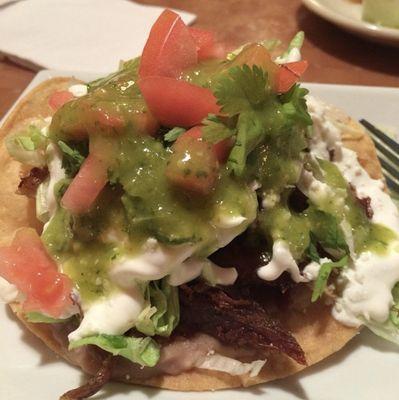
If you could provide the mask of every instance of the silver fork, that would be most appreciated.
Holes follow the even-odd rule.
[[[377,150],[377,154],[381,163],[383,173],[386,179],[387,185],[393,195],[399,196],[399,143],[394,140],[373,125],[365,119],[361,119],[359,122],[368,130]]]

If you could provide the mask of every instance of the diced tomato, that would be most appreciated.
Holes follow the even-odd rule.
[[[139,111],[130,113],[124,117],[110,112],[105,110],[100,109],[95,111],[91,122],[94,126],[90,130],[94,132],[99,123],[102,129],[102,133],[106,133],[107,129],[105,128],[112,128],[112,132],[118,132],[130,123],[135,128],[135,132],[139,134],[144,134],[152,136],[156,133],[159,128],[159,124],[155,117],[149,111],[143,112]]]
[[[176,142],[178,142],[182,140],[186,137],[191,137],[196,139],[200,139],[202,136],[202,131],[201,126],[197,126],[190,129],[177,138]]]
[[[74,97],[72,93],[66,90],[62,91],[58,91],[53,93],[49,98],[48,103],[50,107],[54,110],[57,110],[61,107],[66,103],[74,99]]]
[[[32,228],[23,228],[18,230],[11,245],[7,247],[0,248],[0,275],[9,282],[17,286],[18,290],[24,294],[23,309],[26,311],[37,311],[56,318],[61,316],[65,312],[73,305],[71,298],[72,282],[66,275],[58,272],[56,263],[49,256],[38,234]]]
[[[188,27],[189,30],[195,41],[197,48],[198,56],[198,60],[201,61],[206,59],[215,58],[224,58],[225,52],[223,46],[219,44],[215,43],[214,35],[212,32],[192,27]]]
[[[203,59],[202,54],[203,51],[213,47],[214,43],[214,36],[212,32],[193,27],[188,27],[189,31],[195,41],[198,54],[198,58],[199,60]]]
[[[131,116],[132,123],[133,123],[138,132],[147,134],[151,136],[155,135],[159,128],[159,124],[157,120],[152,114],[151,112],[147,111],[148,112],[143,112],[137,113]]]
[[[209,113],[218,114],[220,109],[216,102],[216,98],[210,90],[176,79],[165,77],[154,77],[141,78],[138,84],[149,109],[152,113],[162,125],[169,127],[181,126],[182,127],[191,127],[200,123]]]
[[[170,157],[169,162],[166,168],[166,175],[170,183],[176,187],[183,190],[187,193],[206,195],[210,193],[214,187],[218,176],[219,164],[215,154],[210,144],[196,137],[199,129],[195,128],[197,130],[189,134],[182,135],[172,146],[173,153]]]
[[[297,62],[287,63],[280,66],[277,74],[276,79],[275,89],[277,93],[284,93],[290,90],[293,85],[299,80],[301,76],[306,70],[308,66],[308,62],[305,60]]]
[[[197,63],[197,50],[195,42],[187,27],[181,19],[179,15],[170,10],[165,10],[156,21],[151,30],[142,55],[139,70],[139,77],[156,76],[178,77],[183,70]]]
[[[107,182],[107,163],[102,160],[98,157],[90,153],[83,163],[78,173],[74,178],[62,198],[62,205],[68,210],[75,214],[79,214],[87,212],[91,207]]]
[[[268,78],[271,85],[273,88],[274,84],[275,78],[279,70],[279,66],[275,63],[273,61],[270,54],[265,47],[257,43],[253,43],[246,46],[237,57],[233,59],[229,66],[240,66],[245,64],[251,67],[255,65],[259,66],[268,73]]]
[[[105,110],[96,110],[94,114],[94,118],[101,126],[105,127],[109,127],[118,129],[122,128],[125,124],[123,119],[120,116],[111,114]]]
[[[224,59],[226,58],[226,54],[227,52],[225,46],[224,46],[220,43],[216,43],[211,47],[207,48],[203,48],[201,52],[201,60],[210,59]]]
[[[211,148],[219,162],[222,164],[226,162],[230,153],[233,143],[230,138],[227,138],[215,144],[211,144]],[[192,137],[198,139],[202,137],[202,130],[200,126],[197,126],[192,128],[186,132],[177,139],[177,142],[182,140],[187,136]]]
[[[230,154],[230,152],[234,144],[234,142],[232,138],[227,138],[213,145],[213,150],[219,162],[223,164],[226,163],[227,160]]]

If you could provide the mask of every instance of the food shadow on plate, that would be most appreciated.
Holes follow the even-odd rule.
[[[21,1],[22,0],[10,0],[12,1],[7,1],[3,3],[0,2],[0,11],[12,5]]]
[[[264,396],[267,392],[267,385],[259,385],[247,388],[219,390],[217,391],[193,392],[179,392],[150,387],[139,386],[135,386],[119,383],[109,383],[96,395],[92,397],[92,400],[113,400],[112,396],[117,395],[114,399],[122,400],[124,395],[130,395],[133,393],[137,395],[137,392],[140,392],[140,397],[135,399],[141,400],[154,398],[159,395],[162,395],[162,400],[185,400],[189,394],[190,396],[197,395],[199,400],[205,397],[211,400],[219,398],[221,393],[232,390],[239,390],[244,395],[247,393],[258,396]]]
[[[391,343],[381,339],[366,329],[352,340],[340,351],[304,371],[294,375],[269,384],[263,384],[247,388],[241,388],[240,392],[249,393],[255,395],[263,395],[267,396],[270,388],[283,389],[302,400],[311,400],[300,382],[303,378],[323,371],[335,365],[340,364],[355,351],[363,347],[371,348],[382,353],[390,353],[399,354],[399,348]],[[20,326],[21,330],[21,340],[40,354],[41,357],[39,365],[60,362],[61,358],[51,351],[42,341],[27,330],[9,307],[6,307],[6,313],[8,318]],[[161,390],[157,388],[143,387],[137,387],[120,383],[110,383],[98,394],[92,400],[100,400],[111,399],[113,395],[124,396],[139,391],[143,399],[150,399],[157,396]],[[81,372],[81,384],[87,382],[88,376]],[[219,391],[212,392],[206,392],[207,396],[216,398]],[[172,394],[177,392],[169,391],[166,392]],[[70,366],[78,371],[76,367]],[[171,399],[174,398],[171,394]]]
[[[60,361],[64,362],[63,359],[51,350],[37,337],[26,328],[23,324],[15,315],[7,305],[6,310],[6,314],[10,321],[14,322],[19,326],[20,334],[20,339],[27,345],[32,349],[34,349],[40,356],[40,362],[38,366],[48,364],[60,362]]]
[[[345,31],[331,23],[314,14],[303,6],[298,9],[296,17],[298,25],[298,29],[305,31],[306,39],[319,49],[327,53],[335,58],[348,62],[360,70],[365,69],[396,76],[399,69],[399,64],[398,49],[390,46],[375,43],[359,37]],[[328,82],[327,74],[324,82]],[[359,82],[358,83],[368,84],[366,82]],[[373,55],[368,57],[364,55]],[[304,50],[306,51],[306,45]]]
[[[268,385],[267,387],[272,388],[284,389],[285,391],[289,392],[301,400],[310,400],[310,398],[301,384],[302,379],[308,376],[323,372],[323,371],[331,368],[336,365],[343,363],[346,358],[363,347],[372,348],[372,349],[382,353],[393,353],[399,355],[399,348],[392,343],[389,342],[380,338],[364,327],[363,331],[350,341],[344,348],[322,361],[295,375],[279,380]]]

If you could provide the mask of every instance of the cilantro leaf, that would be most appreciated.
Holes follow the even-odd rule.
[[[168,131],[164,136],[164,140],[168,142],[173,142],[181,135],[186,132],[186,129],[179,127],[174,127],[174,128]]]
[[[314,302],[322,295],[327,285],[328,280],[331,273],[334,268],[342,268],[348,265],[348,256],[346,255],[338,261],[334,262],[328,262],[321,265],[313,290],[311,301]]]
[[[81,142],[72,144],[72,143],[67,144],[59,139],[58,145],[63,154],[62,167],[65,168],[66,172],[69,176],[74,176],[79,170],[81,165],[85,159],[88,154],[88,148],[87,143]]]
[[[237,127],[237,133],[236,142],[232,150],[231,150],[227,164],[229,168],[233,171],[236,176],[241,176],[244,171],[247,157],[252,150],[265,138],[265,130],[262,121],[262,119],[257,112],[251,111],[240,113],[238,120]]]
[[[313,233],[311,231],[310,233],[310,239],[309,246],[306,252],[308,257],[313,261],[318,262],[319,262],[320,258],[320,257],[317,250],[317,239]]]
[[[314,236],[320,244],[324,249],[331,249],[342,250],[348,253],[348,248],[343,231],[339,225],[338,221],[336,217],[330,214],[323,211],[317,210],[312,210],[310,214],[313,221],[313,227],[312,232]]]
[[[205,141],[212,143],[217,143],[232,136],[236,133],[236,129],[232,128],[228,126],[218,117],[210,114],[207,118],[202,121],[203,126],[202,131],[202,136]]]
[[[230,68],[227,73],[219,79],[214,92],[222,111],[228,115],[233,116],[243,112],[261,108],[269,97],[270,93],[267,76],[266,72],[256,65],[251,68],[247,65]]]
[[[277,96],[271,92],[267,72],[257,66],[250,67],[246,65],[231,68],[218,79],[214,92],[223,113],[235,118],[230,118],[231,122],[237,120],[236,131],[236,141],[228,161],[228,166],[235,175],[242,176],[245,169],[248,155],[270,135],[281,137],[287,136],[287,132],[294,132],[299,136],[303,136],[306,130],[304,125],[312,124],[311,118],[307,112],[305,97],[308,91],[298,86],[283,96]],[[212,141],[220,140],[231,133],[212,118],[208,128],[206,129],[208,138]],[[218,135],[215,133],[219,130]]]
[[[283,104],[283,111],[288,120],[293,123],[299,122],[307,126],[312,125],[312,120],[308,112],[307,107],[305,96],[310,92],[306,89],[301,87],[297,84],[292,87],[288,92],[280,96],[280,99]]]

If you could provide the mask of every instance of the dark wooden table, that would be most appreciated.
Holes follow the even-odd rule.
[[[218,39],[233,48],[246,42],[272,38],[279,38],[286,43],[299,28],[306,32],[306,40],[303,51],[304,57],[310,61],[310,67],[305,77],[306,81],[332,83],[389,86],[399,87],[399,49],[385,47],[355,37],[343,31],[314,15],[301,6],[301,0],[140,0],[139,3],[172,7],[193,12],[198,16],[194,26],[215,30]],[[0,118],[14,102],[33,77],[35,73],[3,60],[0,64]]]

